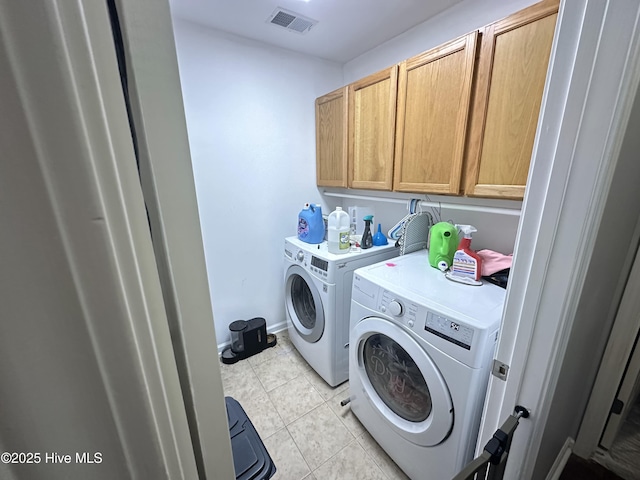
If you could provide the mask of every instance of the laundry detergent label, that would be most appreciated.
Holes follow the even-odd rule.
[[[298,228],[298,238],[301,240],[305,239],[309,234],[309,227],[308,223],[305,218],[299,217]]]
[[[340,232],[339,237],[339,248],[342,250],[349,249],[350,247],[350,235],[348,231],[346,232]]]
[[[476,278],[477,274],[477,263],[474,258],[459,250],[455,253],[451,269],[453,274],[465,277],[469,277]]]

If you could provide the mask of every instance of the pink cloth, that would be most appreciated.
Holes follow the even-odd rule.
[[[507,268],[511,268],[513,258],[513,254],[506,255],[490,250],[486,249],[484,250],[480,250],[476,252],[482,259],[482,276],[488,276]]]

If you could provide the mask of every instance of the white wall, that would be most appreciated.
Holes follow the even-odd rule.
[[[497,208],[506,212],[518,212],[522,202],[518,201],[505,201],[489,199],[469,199],[462,197],[451,197],[430,195],[429,200],[433,202],[441,202],[445,207],[423,207],[422,210],[431,213],[435,222],[444,221],[460,224],[471,224],[477,228],[478,232],[473,235],[472,248],[477,250],[484,249],[490,249],[505,254],[512,254],[520,216],[512,213],[506,214],[489,213],[491,208]],[[364,200],[351,198],[340,199],[333,197],[327,199],[327,203],[340,205],[346,210],[351,206],[368,207],[374,209],[374,228],[380,223],[383,232],[387,233],[400,220],[409,213],[408,208],[409,199],[413,197],[425,200],[425,196],[416,194],[404,194],[385,192],[372,193],[367,191],[342,191],[331,189],[332,193],[360,194],[369,198],[376,197],[400,199],[407,199],[406,203],[393,203],[368,199]],[[487,211],[483,212],[446,208],[447,204],[454,205],[487,207]]]
[[[342,65],[302,55],[203,27],[175,18],[174,25],[184,103],[198,199],[217,339],[220,345],[229,341],[228,325],[235,320],[263,316],[270,327],[284,326],[283,238],[296,234],[297,216],[304,202],[321,202],[315,183],[315,129],[314,102],[315,98],[343,84]]]
[[[404,205],[331,198],[321,194],[315,184],[315,124],[313,102],[315,98],[336,88],[506,16],[535,2],[531,0],[520,0],[508,3],[495,0],[466,0],[430,20],[387,42],[342,66],[338,64],[295,53],[204,27],[182,19],[173,18],[185,107],[218,343],[228,342],[228,326],[233,320],[264,316],[269,326],[277,328],[284,323],[281,246],[284,237],[295,234],[295,221],[303,202],[321,202],[325,214],[337,206],[361,205],[375,207],[376,219],[386,231],[408,212]],[[488,248],[504,253],[512,253],[519,220],[517,216],[474,213],[442,209],[442,220],[474,224],[478,229],[473,245],[477,249]],[[519,207],[520,203],[477,199],[438,197],[444,202],[478,205]],[[387,195],[408,199],[412,195]]]
[[[537,0],[517,0],[506,2],[502,0],[465,0],[457,4],[433,18],[417,26],[345,64],[344,69],[345,82],[349,83],[448,41],[480,28],[535,3]]]

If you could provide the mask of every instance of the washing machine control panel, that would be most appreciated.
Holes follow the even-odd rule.
[[[416,304],[399,299],[390,292],[386,290],[383,290],[378,308],[382,312],[395,317],[402,317],[402,323],[406,323],[411,329],[416,322],[416,314],[418,307]]]
[[[426,322],[424,329],[429,332],[435,335],[451,342],[467,350],[471,349],[474,333],[473,329],[463,324],[457,323],[445,317],[430,311],[427,314]]]
[[[321,259],[315,256],[311,256],[311,265],[325,272],[329,271],[328,270],[328,261],[324,260]]]
[[[419,306],[404,299],[400,299],[390,291],[382,290],[379,300],[378,309],[382,312],[394,317],[398,321],[420,334],[418,328],[468,350],[472,349],[471,348],[474,335],[474,330],[470,327],[464,324],[453,321],[446,317],[429,310],[423,306]]]
[[[394,316],[400,316],[404,313],[402,304],[397,300],[393,300],[388,304],[387,309],[388,313],[389,313]]]

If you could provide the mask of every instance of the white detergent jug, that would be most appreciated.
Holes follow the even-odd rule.
[[[349,215],[340,207],[336,207],[336,210],[331,213],[328,218],[328,250],[330,253],[337,254],[348,253],[350,248],[350,237],[349,233],[350,229],[350,224]]]

